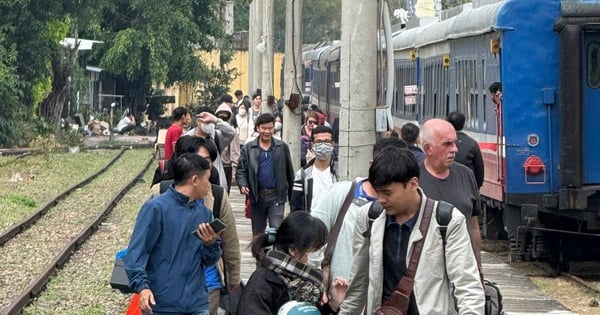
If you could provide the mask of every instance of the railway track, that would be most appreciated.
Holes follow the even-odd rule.
[[[103,173],[121,157],[125,151],[125,149],[121,149],[118,154],[117,154],[102,168],[81,181],[69,187],[52,198],[42,206],[34,213],[28,217],[10,227],[5,231],[0,234],[0,246],[4,246],[10,240],[20,233],[24,231],[38,220],[44,215],[61,200],[73,192],[77,189],[86,185]]]
[[[101,170],[57,195],[33,215],[12,227],[2,235],[3,247],[0,248],[0,264],[4,267],[0,271],[0,314],[18,314],[36,296],[41,292],[52,275],[67,262],[73,253],[97,230],[101,223],[128,191],[144,174],[152,164],[152,157],[140,164],[140,159],[127,163],[118,159],[125,154],[134,154],[122,151]],[[107,195],[95,196],[94,191],[105,185],[110,185],[115,188],[112,197]]]

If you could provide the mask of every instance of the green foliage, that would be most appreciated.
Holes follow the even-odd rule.
[[[66,37],[100,40],[105,44],[97,45],[87,55],[87,64],[100,65],[116,80],[118,89],[126,95],[124,103],[143,106],[152,85],[196,84],[200,80],[207,80],[209,87],[230,82],[226,76],[234,73],[220,68],[212,69],[198,58],[198,51],[210,51],[216,49],[224,36],[219,14],[223,1],[213,0],[81,0],[75,1],[53,0],[0,0],[0,10],[3,20],[0,30],[0,91],[2,119],[0,123],[0,147],[27,144],[37,136],[32,131],[44,133],[55,127],[39,124],[38,114],[52,124],[56,123],[62,115],[64,103],[74,104],[68,115],[81,110],[77,106],[77,91],[81,97],[86,91],[87,82],[83,60],[78,60],[75,51],[62,48],[58,43]]]
[[[14,205],[19,206],[23,206],[31,208],[35,208],[38,204],[36,200],[33,199],[28,196],[18,195],[8,195],[6,198],[8,202],[13,204]]]

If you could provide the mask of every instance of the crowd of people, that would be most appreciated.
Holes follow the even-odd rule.
[[[235,91],[236,102],[228,93],[221,97],[216,108],[200,107],[195,113],[195,128],[190,113],[185,107],[174,108],[165,143],[166,163],[157,169],[153,180],[152,198],[143,205],[137,218],[125,260],[130,286],[140,299],[137,307],[142,314],[218,314],[221,294],[237,292],[240,297],[236,309],[227,310],[232,314],[282,314],[293,306],[303,307],[304,314],[372,314],[385,308],[399,309],[405,314],[483,314],[485,300],[480,256],[481,240],[478,219],[480,214],[479,195],[483,174],[481,155],[476,142],[463,132],[466,117],[460,112],[450,113],[446,119],[430,119],[420,127],[409,122],[400,128],[400,134],[390,131],[373,146],[373,156],[367,177],[339,182],[335,165],[335,133],[318,107],[307,107],[301,132],[301,169],[293,169],[290,150],[279,134],[282,129],[282,114],[262,113],[261,94],[244,97],[242,91]],[[240,278],[241,256],[235,218],[228,198],[233,186],[246,196],[253,237],[250,248],[258,266],[244,287]],[[443,201],[451,204],[447,235],[441,236],[436,215]],[[285,204],[289,202],[290,214],[285,215]],[[218,232],[216,220],[225,227]]]

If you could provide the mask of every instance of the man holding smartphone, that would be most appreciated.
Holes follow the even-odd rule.
[[[133,291],[139,294],[139,305],[143,314],[187,313],[195,315],[208,315],[208,295],[203,268],[215,264],[222,254],[221,248],[216,241],[218,236],[209,223],[212,219],[212,212],[202,204],[193,201],[203,199],[211,188],[209,181],[210,165],[208,161],[194,153],[184,153],[175,162],[173,175],[175,183],[167,191],[148,201],[142,206],[135,225],[125,259],[125,267],[129,280],[129,285]],[[163,263],[170,260],[170,264]]]

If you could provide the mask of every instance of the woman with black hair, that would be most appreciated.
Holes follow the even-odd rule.
[[[249,314],[277,314],[280,308],[288,301],[308,302],[319,307],[321,314],[333,314],[344,298],[347,283],[341,279],[335,279],[332,288],[332,300],[323,305],[321,301],[324,289],[322,271],[307,264],[308,260],[308,253],[315,252],[324,245],[327,239],[327,228],[323,222],[304,211],[298,211],[292,213],[284,219],[277,231],[271,231],[256,236],[251,244],[253,256],[257,259],[258,267],[251,276],[240,299],[236,314],[242,315]],[[268,249],[271,245],[273,249]]]

